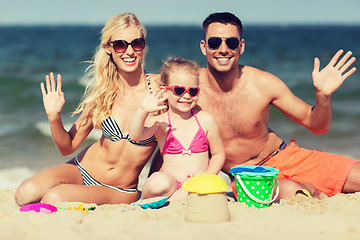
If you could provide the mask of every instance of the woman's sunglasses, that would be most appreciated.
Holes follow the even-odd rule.
[[[222,43],[222,38],[218,37],[212,37],[207,40],[208,45],[209,49],[214,50],[218,49]],[[230,50],[235,50],[239,47],[240,41],[238,38],[232,37],[230,37],[225,39],[225,42],[228,48],[232,49]]]
[[[197,96],[200,90],[200,88],[198,87],[191,87],[187,88],[183,86],[173,85],[175,86],[165,86],[166,89],[171,89],[172,91],[175,95],[180,97],[186,93],[184,92],[188,92],[188,94],[192,97],[193,97]]]
[[[124,40],[118,40],[110,41],[110,42],[113,46],[114,51],[118,53],[122,53],[125,52],[128,46],[130,44],[135,51],[140,51],[144,49],[145,45],[145,39],[143,38],[137,38],[130,42],[130,43]]]

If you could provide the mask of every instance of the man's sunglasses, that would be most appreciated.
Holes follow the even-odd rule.
[[[144,49],[145,45],[145,39],[143,38],[137,38],[130,42],[130,43],[124,40],[118,40],[110,41],[110,42],[113,46],[114,51],[118,53],[122,53],[125,52],[128,46],[130,44],[135,51],[140,51]]]
[[[180,97],[186,93],[184,92],[188,92],[188,94],[192,97],[193,97],[197,96],[200,90],[200,88],[198,87],[191,87],[187,88],[183,86],[173,85],[175,86],[165,86],[166,89],[171,89],[172,91],[175,95]]]
[[[218,37],[212,37],[207,40],[208,45],[209,49],[214,50],[218,49],[222,43],[222,38]],[[240,41],[238,38],[232,37],[230,37],[225,39],[225,42],[228,48],[232,50],[236,50],[239,47]]]

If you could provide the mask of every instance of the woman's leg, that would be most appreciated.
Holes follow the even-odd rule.
[[[58,166],[43,170],[32,177],[24,181],[18,188],[15,195],[15,199],[18,205],[21,206],[31,203],[40,201],[44,203],[53,204],[57,202],[69,201],[70,202],[78,202],[95,203],[99,205],[104,204],[109,204],[130,203],[136,201],[138,198],[138,192],[130,193],[122,192],[102,186],[94,185],[87,186],[83,185],[83,181],[82,176],[77,166],[71,163],[66,163]]]
[[[62,184],[74,184],[83,185],[83,182],[81,174],[77,167],[73,164],[69,163],[64,163],[64,164],[50,168],[44,170],[40,172],[21,183],[17,190],[15,194],[15,200],[19,206],[22,206],[31,203],[40,201],[43,197],[48,191],[50,189]]]
[[[41,202],[49,204],[54,204],[60,202],[77,202],[94,203],[98,205],[107,204],[119,204],[124,203],[128,204],[134,202],[138,199],[138,191],[129,193],[118,191],[104,186],[96,185],[87,185],[67,184],[63,184],[54,187],[47,191],[41,200]]]

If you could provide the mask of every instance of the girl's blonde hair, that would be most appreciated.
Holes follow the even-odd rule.
[[[95,128],[101,128],[101,123],[110,116],[113,104],[123,86],[124,79],[118,71],[116,65],[113,60],[111,55],[106,52],[105,48],[109,46],[111,38],[114,34],[127,28],[133,26],[138,28],[143,38],[146,38],[146,29],[140,22],[136,15],[131,13],[123,13],[111,18],[106,24],[102,30],[101,42],[97,49],[96,53],[94,57],[86,71],[85,78],[89,78],[90,80],[85,90],[82,100],[73,114],[81,113],[85,107],[89,108],[89,117]]]
[[[161,85],[166,86],[168,85],[168,83],[171,73],[172,73],[177,70],[182,70],[190,73],[196,75],[198,80],[199,78],[199,67],[198,63],[194,61],[188,60],[178,57],[177,58],[169,57],[163,64],[160,71],[161,73]]]

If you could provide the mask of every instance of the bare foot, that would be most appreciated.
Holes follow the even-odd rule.
[[[308,197],[312,197],[317,199],[321,199],[328,198],[328,196],[324,193],[314,187],[310,184],[306,183],[301,183],[303,184],[299,184],[304,188],[298,189],[296,190],[294,194],[294,196],[298,194],[302,194],[308,196]]]

